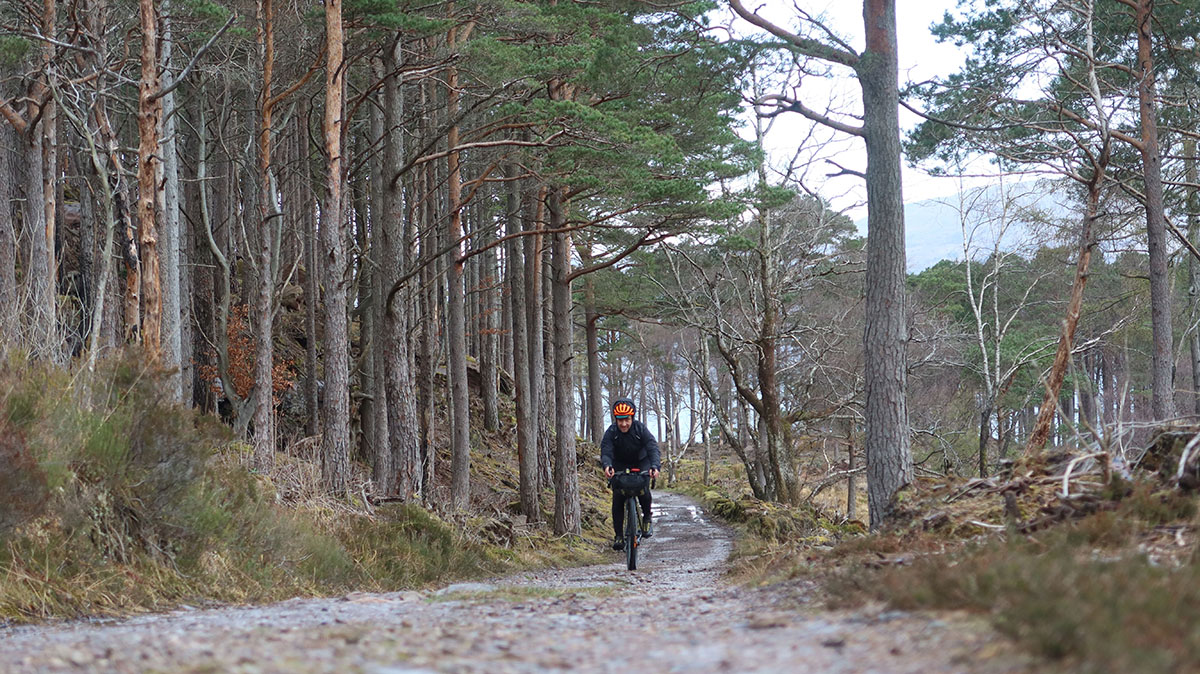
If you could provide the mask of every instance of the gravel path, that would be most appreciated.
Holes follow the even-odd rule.
[[[725,585],[720,579],[732,545],[730,531],[710,521],[694,503],[679,495],[656,493],[656,536],[644,545],[637,572],[628,572],[618,552],[604,565],[518,574],[484,583],[459,584],[428,593],[353,594],[333,599],[296,599],[268,606],[183,610],[106,624],[76,623],[0,630],[0,672],[179,672],[407,674],[442,672],[484,673],[561,671],[600,672],[875,672],[900,673],[977,672],[992,674],[1036,671],[976,619],[871,610],[833,613],[806,606],[800,587],[749,589]]]

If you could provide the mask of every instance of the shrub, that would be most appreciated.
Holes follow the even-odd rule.
[[[159,375],[132,355],[107,363],[84,387],[63,370],[18,361],[0,365],[0,504],[0,621],[117,613],[199,598],[251,601],[342,591],[349,588],[393,590],[497,569],[496,558],[487,546],[461,539],[451,526],[415,506],[380,507],[374,518],[319,497],[287,507],[276,502],[276,491],[268,477],[246,472],[227,428],[216,420],[170,402]]]

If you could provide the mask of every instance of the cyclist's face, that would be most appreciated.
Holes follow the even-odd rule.
[[[632,417],[623,417],[615,419],[619,430],[623,433],[628,433],[632,423]]]

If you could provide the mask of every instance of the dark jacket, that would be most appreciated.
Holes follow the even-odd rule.
[[[661,468],[659,447],[653,434],[641,421],[634,419],[628,432],[623,434],[615,423],[611,424],[605,433],[601,442],[601,463],[603,467],[611,466],[618,471],[630,468],[638,468],[643,471]],[[632,401],[624,400],[632,405]]]

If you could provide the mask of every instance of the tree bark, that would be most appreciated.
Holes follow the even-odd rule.
[[[1151,316],[1153,333],[1152,384],[1152,411],[1155,422],[1175,417],[1175,407],[1173,393],[1173,345],[1170,285],[1162,177],[1161,170],[1162,159],[1159,147],[1156,111],[1155,74],[1152,53],[1152,21],[1154,0],[1136,0],[1135,26],[1138,43],[1138,90],[1147,227],[1151,299]]]
[[[1200,319],[1200,263],[1194,256],[1188,255],[1188,288],[1189,312],[1193,325]],[[1190,338],[1190,347],[1193,401],[1193,414],[1200,417],[1200,329],[1193,329]],[[1190,186],[1187,190],[1187,238],[1194,245],[1200,245],[1200,189]],[[1186,136],[1183,140],[1185,169],[1185,181],[1194,186],[1200,183],[1200,171],[1197,167],[1196,139]]]
[[[182,315],[180,285],[180,209],[179,166],[176,133],[176,104],[174,91],[162,95],[162,159],[158,166],[163,175],[157,182],[162,187],[159,197],[162,208],[162,246],[160,252],[160,262],[162,273],[162,324],[163,364],[168,380],[168,393],[172,400],[181,403],[184,399],[182,347]],[[170,0],[163,0],[162,72],[170,72],[174,47]]]
[[[526,194],[525,223],[526,231],[531,233],[523,237],[525,282],[525,314],[529,344],[528,354],[530,383],[528,405],[530,411],[533,443],[530,448],[534,456],[535,478],[533,487],[535,494],[540,492],[542,486],[546,484],[542,478],[544,470],[541,447],[545,436],[545,367],[543,353],[542,263],[542,239],[539,213],[541,200],[536,201]]]
[[[320,431],[320,401],[317,368],[318,361],[317,346],[319,337],[318,326],[318,306],[323,306],[321,299],[321,262],[317,252],[317,242],[316,219],[313,214],[315,199],[313,192],[313,178],[308,157],[308,149],[306,141],[301,155],[304,160],[304,168],[300,177],[300,199],[297,207],[301,214],[300,221],[302,231],[305,266],[304,288],[305,306],[305,368],[304,395],[306,415],[305,432],[310,437],[315,437]],[[296,133],[300,132],[300,116],[296,120]]]
[[[362,306],[361,348],[365,360],[361,387],[365,394],[360,412],[364,417],[363,428],[369,427],[369,445],[375,494],[391,496],[396,493],[396,464],[388,417],[389,408],[398,402],[391,397],[387,381],[387,352],[390,347],[386,324],[385,266],[391,266],[384,249],[387,237],[383,230],[392,214],[391,204],[386,203],[384,175],[392,172],[391,157],[385,146],[390,142],[384,113],[389,103],[387,93],[382,91],[377,104],[369,110],[369,147],[380,149],[374,154],[369,181],[369,193],[365,211],[358,213],[360,235],[365,241],[360,250],[366,251],[366,259],[360,267],[362,276],[360,296],[366,296]],[[371,69],[374,79],[386,85],[389,74],[382,58],[372,58]],[[390,269],[386,275],[394,276]]]
[[[515,391],[514,407],[516,415],[520,510],[529,522],[539,521],[541,516],[537,485],[537,442],[535,422],[531,402],[532,394],[530,344],[526,310],[528,301],[526,293],[526,272],[522,239],[510,238],[506,241],[507,278],[513,309],[511,313]],[[506,166],[506,179],[510,182],[506,204],[506,234],[510,236],[522,230],[521,184],[517,177],[517,167],[511,163]]]
[[[17,183],[15,157],[10,148],[16,148],[17,135],[8,124],[0,125],[0,325],[5,326],[0,334],[0,353],[16,343],[18,324],[17,303],[18,291],[15,271],[17,266],[17,239],[13,206],[14,198],[12,186]]]
[[[497,365],[498,353],[498,332],[497,319],[498,309],[496,299],[497,290],[498,262],[495,247],[489,247],[480,257],[479,311],[480,343],[479,362],[484,429],[495,432],[499,427],[499,398]],[[479,237],[478,246],[488,246],[493,240],[491,225],[480,222],[475,231]]]
[[[273,392],[274,346],[273,340],[274,266],[273,255],[274,243],[272,219],[277,216],[271,187],[273,106],[272,97],[274,58],[274,16],[272,0],[258,0],[258,34],[262,76],[258,105],[259,126],[257,130],[258,158],[258,249],[255,256],[258,274],[255,292],[255,315],[252,320],[255,347],[253,437],[253,462],[256,469],[264,472],[274,467],[275,440]]]
[[[577,465],[572,365],[573,359],[573,330],[571,284],[571,238],[569,232],[555,232],[553,239],[552,252],[554,276],[552,293],[554,321],[556,448],[554,467],[555,477],[555,504],[554,531],[557,535],[581,533],[581,511]],[[561,199],[562,189],[553,187],[549,195],[550,226],[552,230],[562,230],[566,221],[565,209]]]
[[[162,297],[158,245],[159,230],[156,203],[156,177],[159,171],[160,154],[159,129],[162,117],[162,102],[159,96],[161,76],[158,58],[158,18],[154,0],[139,0],[140,21],[142,32],[141,59],[141,78],[139,82],[138,113],[138,192],[137,211],[140,252],[142,316],[140,334],[147,357],[153,364],[159,364],[161,357]]]
[[[1073,348],[1075,331],[1077,326],[1089,269],[1091,253],[1095,243],[1093,239],[1093,222],[1097,216],[1099,206],[1101,173],[1090,185],[1086,209],[1080,232],[1080,246],[1076,272],[1059,343],[1046,383],[1046,390],[1038,416],[1025,448],[1026,456],[1035,456],[1039,454],[1049,437],[1056,414],[1056,405]]]
[[[866,48],[857,70],[863,94],[864,119],[863,132],[867,150],[867,171],[868,226],[864,346],[865,350],[866,449],[871,528],[877,528],[890,512],[895,494],[914,479],[906,399],[906,355],[907,333],[905,232],[900,157],[895,0],[864,0]]]
[[[416,389],[409,337],[409,308],[413,301],[411,284],[406,283],[384,307],[384,356],[386,363],[387,420],[396,491],[408,501],[419,497],[423,490],[423,481],[416,409],[413,393]],[[406,274],[411,264],[410,234],[401,183],[385,183],[382,234],[384,241],[384,287],[389,289],[400,275]],[[401,125],[404,115],[403,98],[398,75],[403,64],[402,44],[397,40],[385,55],[384,70],[389,74],[384,81],[384,109],[385,131],[384,155],[385,175],[392,175],[405,162],[405,148]]]
[[[323,405],[322,464],[322,480],[326,491],[337,496],[345,495],[349,473],[350,419],[349,388],[349,340],[347,324],[347,288],[343,196],[343,168],[342,155],[344,66],[343,45],[342,0],[325,0],[325,21],[327,50],[324,131],[327,162],[327,190],[322,212],[320,231],[325,254],[326,295],[324,305],[325,332],[324,336],[325,386]]]
[[[586,407],[590,440],[598,446],[606,429],[603,396],[600,374],[598,324],[600,317],[597,312],[594,284],[590,276],[584,278],[583,304],[587,359],[587,384]],[[586,243],[578,246],[582,266],[586,268],[592,264],[591,245]]]
[[[448,361],[451,419],[451,506],[462,511],[468,507],[470,494],[470,412],[467,382],[465,326],[464,265],[461,257],[462,217],[460,157],[455,149],[459,142],[459,131],[456,119],[458,115],[458,75],[456,67],[452,66],[447,70],[447,118],[452,122],[447,132],[447,153],[449,229],[447,242],[451,247],[447,273],[448,289],[447,321]],[[457,27],[451,27],[447,39],[448,45],[453,49],[457,44]],[[453,4],[449,11],[453,15]]]

